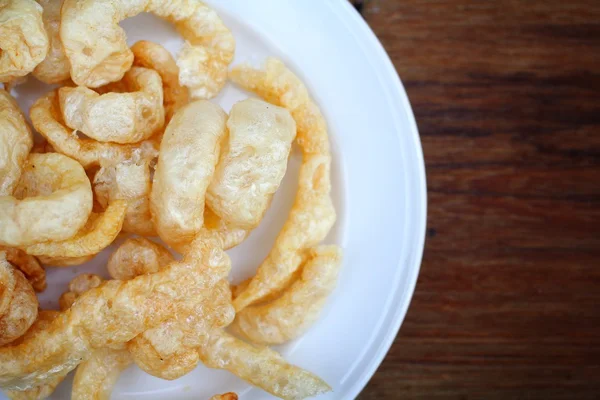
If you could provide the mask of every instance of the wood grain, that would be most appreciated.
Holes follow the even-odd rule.
[[[600,399],[600,1],[511,0],[489,1],[429,0],[371,0],[364,3],[363,14],[386,48],[406,87],[420,130],[426,162],[429,196],[428,235],[421,273],[409,313],[388,356],[359,398],[363,400],[390,399]]]

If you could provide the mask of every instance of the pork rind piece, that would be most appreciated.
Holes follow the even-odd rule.
[[[95,350],[90,358],[85,361],[78,366],[75,374],[72,389],[71,400],[110,400],[112,391],[121,373],[132,364],[132,359],[128,351],[124,349],[114,349],[104,348]]]
[[[296,125],[288,110],[257,99],[247,99],[233,105],[227,122],[228,138],[222,147],[221,156],[212,181],[207,191],[206,202],[212,211],[227,223],[240,228],[252,229],[258,226],[285,174],[292,143],[296,135]]]
[[[46,31],[48,35],[49,45],[48,53],[41,63],[36,66],[32,73],[34,77],[43,82],[49,84],[55,84],[63,82],[70,78],[70,65],[66,57],[59,34],[60,22],[60,12],[63,2],[62,0],[36,0],[43,8],[42,20]]]
[[[111,277],[120,280],[128,280],[140,275],[158,272],[161,268],[166,266],[174,260],[173,256],[166,248],[161,245],[142,237],[128,239],[119,246],[111,255],[107,264],[107,268]]]
[[[119,25],[120,21],[143,12],[150,12],[174,24],[183,37],[186,43],[177,61],[180,83],[189,88],[193,98],[207,99],[215,96],[226,82],[228,65],[232,61],[235,49],[235,41],[232,34],[223,23],[216,12],[200,1],[174,0],[167,2],[155,0],[141,0],[133,2],[124,2],[116,0],[65,0],[62,10],[62,21],[60,33],[65,50],[71,64],[71,77],[76,84],[89,87],[97,87],[120,80],[133,63],[133,54],[127,45],[125,32]],[[100,30],[103,34],[94,34]]]
[[[158,152],[158,141],[152,139],[132,144],[122,144],[101,142],[87,138],[81,138],[71,129],[65,125],[60,110],[57,92],[53,91],[43,96],[34,103],[30,110],[30,116],[34,127],[52,146],[55,150],[76,160],[86,169],[107,165],[111,165],[137,157],[144,159],[150,159],[156,157]]]
[[[0,89],[0,153],[2,156],[0,159],[0,196],[12,195],[21,175],[22,168],[33,145],[33,136],[17,103],[7,91]]]
[[[222,250],[217,237],[203,235],[202,239],[192,242],[188,248],[188,252],[182,261],[174,262],[159,272],[140,276],[128,281],[113,280],[105,282],[98,287],[85,292],[68,310],[61,312],[48,328],[25,340],[17,346],[0,348],[0,387],[10,390],[16,389],[23,390],[38,386],[73,369],[88,358],[94,349],[105,348],[117,348],[143,332],[171,319],[175,315],[189,315],[196,309],[196,303],[187,300],[208,296],[222,275],[223,263],[217,260],[227,256]],[[233,308],[230,312],[233,320]]]
[[[101,94],[86,87],[63,87],[58,90],[59,103],[65,124],[72,129],[80,131],[90,138],[103,142],[125,143],[135,143],[149,138],[163,128],[165,121],[163,103],[163,84],[160,76],[155,70],[139,67],[134,67],[125,73],[122,81],[118,83],[118,91],[113,91],[111,85],[103,89],[105,93]]]
[[[41,385],[25,391],[4,391],[4,393],[10,400],[40,400],[45,399],[53,393],[58,385],[62,382],[66,375],[58,375],[47,382]],[[42,330],[46,329],[59,313],[57,311],[49,310],[39,310],[37,319],[25,334],[10,344],[12,346],[17,345],[25,339],[30,337]]]
[[[307,90],[303,83],[279,60],[270,58],[262,71],[247,65],[235,67],[230,73],[230,78],[244,89],[254,92],[270,103],[283,107],[289,110],[296,123],[297,129],[296,142],[302,151],[303,159],[300,171],[296,199],[285,224],[278,236],[274,246],[267,257],[259,267],[256,275],[234,300],[234,305],[238,311],[288,286],[301,264],[303,253],[323,240],[327,235],[335,221],[336,215],[330,194],[331,189],[330,174],[331,158],[326,123],[319,109],[310,98]]]
[[[342,258],[341,250],[336,246],[321,246],[310,250],[308,259],[302,267],[302,275],[286,289],[280,297],[267,303],[247,307],[238,313],[235,320],[231,326],[233,332],[254,343],[267,345],[280,344],[296,338],[305,332],[318,318],[328,297],[336,286],[338,274]]]
[[[10,82],[28,74],[47,56],[49,46],[48,36],[44,27],[42,16],[42,7],[33,0],[1,0],[0,5],[0,50],[0,82]]]
[[[148,68],[156,71],[162,79],[165,116],[165,123],[169,122],[175,112],[180,108],[189,102],[189,93],[188,89],[180,84],[179,79],[179,69],[171,53],[159,44],[148,41],[138,41],[130,48],[134,56],[133,65],[136,66]]]
[[[132,362],[129,352],[122,345],[121,348],[115,349],[102,348],[93,351],[92,355],[78,366],[75,375],[73,383],[71,400],[109,400],[113,388],[116,383],[121,372],[129,366]],[[104,281],[100,276],[92,274],[81,274],[74,278],[69,284],[69,291],[65,292],[59,300],[60,308],[64,311],[71,307],[80,296],[89,290],[99,286]]]
[[[46,273],[44,269],[40,264],[36,257],[29,255],[24,251],[20,249],[0,246],[0,251],[5,251],[7,261],[20,270],[25,276],[36,292],[41,292],[45,290],[47,286],[46,277]]]
[[[32,287],[23,274],[6,260],[6,254],[0,251],[0,346],[3,346],[13,341],[23,335],[35,321],[38,313],[38,300]]]
[[[221,142],[225,136],[227,115],[220,107],[207,101],[199,100],[186,105],[175,114],[166,129],[160,147],[160,155],[155,171],[150,201],[150,207],[156,230],[163,241],[176,249],[180,249],[193,240],[204,224],[205,195],[219,158]]]
[[[104,209],[111,203],[118,201],[127,201],[127,209],[123,226],[123,231],[144,236],[156,236],[156,230],[152,221],[150,210],[151,168],[152,159],[143,159],[135,155],[132,159],[114,164],[101,167],[93,177],[93,186],[96,199]]]
[[[111,244],[117,236],[121,230],[127,208],[127,202],[120,200],[109,205],[107,209],[101,214],[91,213],[90,217],[84,227],[72,237],[64,241],[54,241],[39,243],[25,247],[25,251],[29,254],[34,255],[42,255],[52,257],[73,258],[80,257],[84,257],[97,254]]]
[[[58,153],[36,154],[31,153],[28,158],[18,185],[13,196],[0,196],[0,245],[15,247],[20,247],[47,241],[58,241],[67,239],[75,235],[85,224],[92,210],[92,195],[91,186],[83,168],[78,162]]]
[[[307,399],[332,390],[324,381],[315,375],[294,365],[289,364],[276,352],[266,347],[256,347],[234,337],[221,330],[214,330],[206,344],[198,349],[203,363],[210,368],[225,369],[248,382],[282,399]]]

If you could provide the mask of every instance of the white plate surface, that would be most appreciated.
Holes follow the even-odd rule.
[[[423,249],[426,214],[426,187],[422,153],[415,121],[405,92],[387,55],[371,31],[346,0],[307,1],[293,0],[228,1],[210,1],[234,33],[237,43],[235,63],[248,61],[258,66],[268,56],[279,57],[304,80],[328,121],[333,155],[333,194],[338,213],[338,220],[327,241],[344,247],[345,258],[338,286],[317,324],[299,340],[277,348],[287,360],[321,375],[335,390],[321,399],[351,399],[357,396],[377,368],[395,337],[408,307],[417,277]],[[183,378],[170,382],[154,378],[133,367],[122,375],[113,393],[112,399],[207,399],[218,392],[235,391],[245,400],[273,398],[226,372],[211,370],[201,366]],[[232,280],[237,282],[251,275],[267,253],[284,221],[293,200],[300,157],[293,154],[286,178],[261,226],[240,246],[230,252],[233,262]],[[151,15],[140,15],[122,22],[131,44],[141,39],[160,42],[176,55],[181,45],[181,38],[169,24]],[[48,272],[48,289],[40,297],[42,308],[57,308],[57,299],[75,275],[84,272],[106,274],[104,265],[113,246],[86,265],[69,269],[50,268]],[[13,92],[25,110],[49,88],[32,78]],[[233,103],[250,95],[228,85],[216,100],[227,112]],[[52,399],[69,399],[71,381],[67,379],[55,393]]]

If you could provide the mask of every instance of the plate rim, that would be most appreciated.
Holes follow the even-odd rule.
[[[414,146],[410,150],[414,152],[417,162],[415,166],[416,185],[419,192],[421,214],[419,218],[416,218],[415,241],[416,245],[413,249],[416,253],[413,264],[409,265],[406,284],[407,290],[401,293],[398,286],[393,297],[402,301],[395,302],[396,306],[383,338],[375,353],[370,356],[362,372],[352,385],[347,389],[346,393],[355,399],[367,385],[387,355],[401,327],[413,297],[420,270],[423,257],[426,234],[428,199],[424,156],[417,124],[411,104],[401,79],[384,47],[364,18],[347,0],[337,0],[337,4],[347,19],[360,34],[375,54],[377,63],[381,65],[380,69],[375,70],[376,74],[386,82],[391,84],[386,88],[388,97],[395,98],[395,103],[400,104],[405,112],[408,119],[410,130],[404,134],[410,135]],[[395,134],[400,135],[397,129]],[[403,264],[401,259],[398,264]]]

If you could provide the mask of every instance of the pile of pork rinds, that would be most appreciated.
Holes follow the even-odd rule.
[[[34,134],[10,92],[0,89],[0,387],[11,399],[40,399],[48,397],[69,372],[75,370],[72,399],[108,399],[121,371],[133,364],[154,376],[171,381],[191,372],[199,364],[228,371],[274,395],[286,399],[309,398],[331,389],[320,377],[287,362],[268,346],[296,339],[314,323],[336,283],[342,255],[338,246],[321,245],[337,218],[330,195],[330,154],[326,123],[303,83],[278,59],[268,59],[261,70],[243,64],[230,69],[236,45],[232,34],[213,10],[197,0],[0,0],[0,80],[9,91],[30,75],[57,88],[39,98],[28,111],[34,129],[44,139],[34,145]],[[303,155],[294,204],[272,248],[253,277],[234,287],[227,280],[232,266],[226,250],[238,245],[259,225],[286,172],[289,155],[294,142]],[[119,236],[126,238],[107,261],[108,280],[92,274],[77,275],[59,299],[60,311],[40,310],[35,292],[46,289],[45,266],[69,267],[87,262],[112,243]],[[159,44],[141,40],[130,48],[119,21],[147,11],[174,24],[186,42],[176,59]],[[218,94],[228,80],[257,96],[235,103],[228,114],[209,99]],[[234,392],[213,399],[236,399]],[[159,237],[166,247],[146,237]]]

